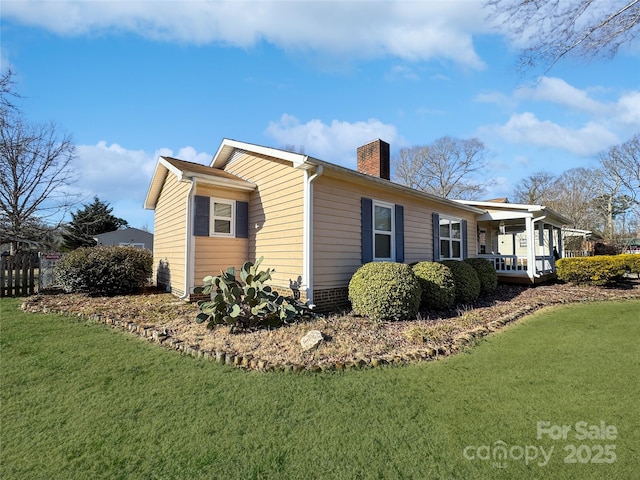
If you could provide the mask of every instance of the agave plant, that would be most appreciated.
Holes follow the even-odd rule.
[[[195,288],[193,293],[202,293],[211,296],[210,300],[197,302],[201,312],[196,316],[196,322],[200,323],[207,322],[207,327],[212,328],[216,325],[225,324],[230,326],[232,331],[253,329],[263,327],[274,327],[286,323],[291,323],[301,317],[310,315],[311,311],[308,306],[292,297],[283,297],[266,284],[271,278],[272,269],[258,270],[264,258],[260,257],[255,263],[247,262],[240,268],[240,281],[236,277],[236,267],[230,267],[218,277],[208,276],[203,279],[203,286]]]

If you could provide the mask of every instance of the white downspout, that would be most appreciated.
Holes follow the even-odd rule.
[[[192,271],[192,251],[193,253],[192,216],[193,194],[196,183],[195,177],[190,177],[191,184],[187,196],[186,209],[186,219],[185,223],[186,227],[185,232],[185,254],[184,263],[185,267],[184,294],[179,298],[184,300],[188,298],[190,294],[190,278]]]
[[[301,287],[306,291],[307,304],[313,305],[313,209],[313,187],[312,183],[323,173],[323,165],[317,165],[314,174],[311,176],[309,170],[304,170],[304,176],[305,180],[304,184],[303,213],[303,279]]]

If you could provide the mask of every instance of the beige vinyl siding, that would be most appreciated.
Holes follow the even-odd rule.
[[[214,236],[207,237],[195,236],[194,272],[193,286],[201,285],[204,277],[210,275],[216,276],[229,267],[234,266],[237,270],[249,259],[248,248],[248,239]],[[249,194],[246,192],[233,190],[205,184],[197,184],[196,194],[214,198],[235,201],[249,201]]]
[[[248,250],[251,261],[264,256],[263,268],[276,268],[272,276],[272,285],[288,290],[290,280],[296,281],[303,272],[303,216],[304,172],[294,169],[290,162],[246,154],[236,158],[226,166],[225,170],[257,185],[257,189],[249,195],[249,239]]]
[[[405,263],[418,261],[433,260],[433,245],[432,216],[434,212],[468,220],[467,236],[469,256],[475,256],[476,248],[476,223],[474,214],[455,207],[444,206],[436,202],[431,202],[412,195],[400,194],[396,191],[376,186],[368,186],[350,182],[329,173],[318,178],[314,184],[314,290],[319,290],[347,286],[352,275],[361,265],[361,198],[365,197],[380,201],[402,205],[404,210]]]
[[[188,191],[191,184],[178,182],[175,176],[169,172],[166,179],[155,208],[154,230],[154,277],[158,283],[168,282],[172,292],[178,295],[184,294],[185,272],[185,250],[186,206]],[[166,273],[158,272],[161,262],[166,262]]]

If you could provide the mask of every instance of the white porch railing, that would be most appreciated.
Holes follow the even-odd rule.
[[[536,256],[536,274],[547,274],[555,272],[555,260],[553,256]]]
[[[515,255],[479,255],[479,257],[486,259],[492,263],[497,273],[515,273],[520,272],[526,274],[527,266],[527,259],[524,257],[519,257]]]
[[[519,273],[527,276],[527,258],[514,255],[479,255],[480,258],[484,258],[492,263],[497,273]],[[553,256],[536,256],[536,274],[544,274],[553,273],[555,270],[555,261]]]

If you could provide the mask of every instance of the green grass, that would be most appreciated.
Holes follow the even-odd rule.
[[[438,362],[331,374],[249,373],[168,351],[111,328],[54,315],[25,314],[18,310],[18,300],[0,300],[0,479],[164,479],[181,478],[268,479],[521,478],[635,478],[640,454],[640,346],[640,301],[570,306],[543,312],[502,331],[462,354]],[[464,447],[494,446],[499,440],[513,446],[555,447],[548,465],[511,459],[498,469],[491,460],[465,459]],[[610,464],[564,464],[567,445],[615,445],[616,461]],[[616,440],[575,440],[575,423],[582,421],[616,426],[618,433]],[[536,439],[537,421],[573,426],[566,440]]]

